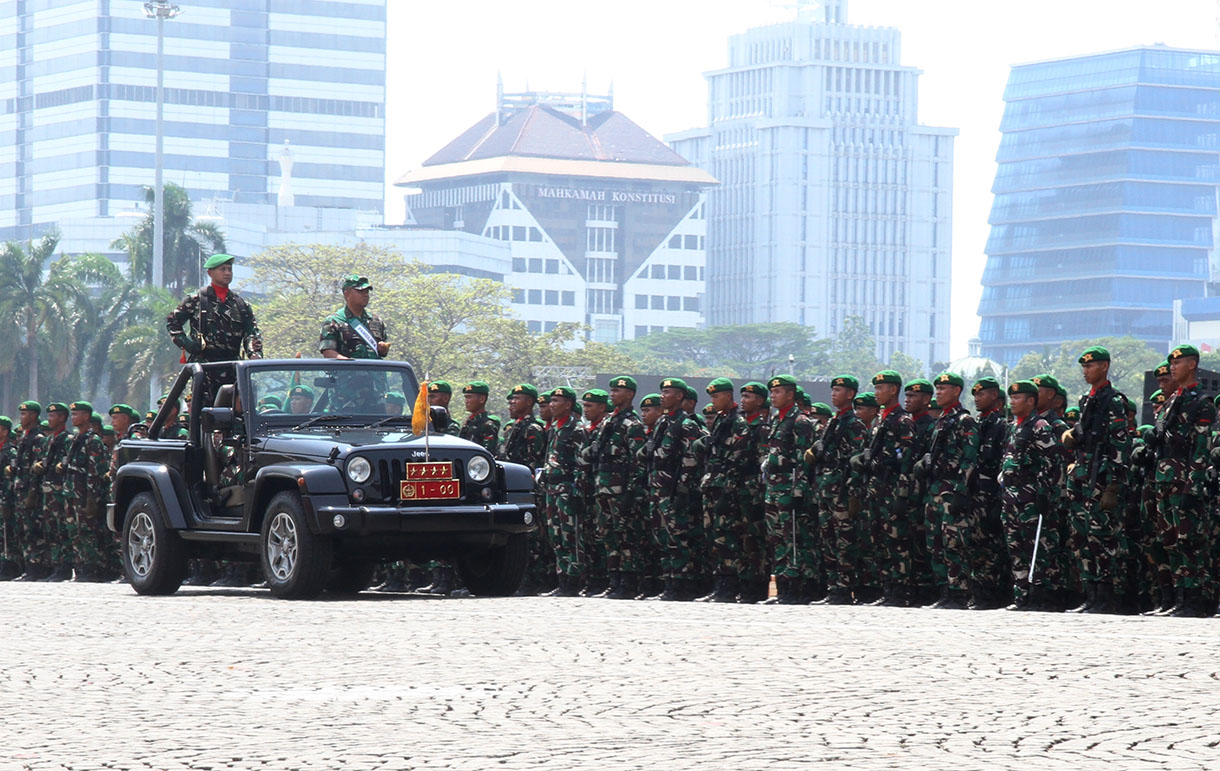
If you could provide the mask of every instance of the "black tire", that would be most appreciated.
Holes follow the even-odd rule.
[[[458,571],[462,580],[471,593],[478,596],[512,596],[517,592],[525,576],[529,555],[528,534],[510,534],[507,545],[486,551],[463,555],[457,562]]]
[[[332,570],[326,587],[326,592],[337,593],[357,593],[369,588],[372,583],[377,566],[375,562],[359,561],[342,561]]]
[[[176,532],[166,527],[160,505],[152,493],[144,492],[136,495],[129,504],[125,514],[121,550],[125,579],[139,595],[171,595],[179,589],[188,572],[188,560],[185,544]]]
[[[299,495],[295,492],[287,491],[276,494],[269,503],[264,516],[260,542],[260,561],[265,579],[273,595],[285,599],[313,599],[324,590],[331,575],[333,545],[330,538],[311,533]]]

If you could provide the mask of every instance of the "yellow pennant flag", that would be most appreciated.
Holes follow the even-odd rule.
[[[429,409],[427,400],[428,386],[428,381],[421,382],[419,392],[416,399],[412,414],[412,432],[416,435],[420,435],[424,434],[427,428],[429,417]]]

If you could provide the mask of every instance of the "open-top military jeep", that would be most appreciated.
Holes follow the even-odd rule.
[[[526,570],[528,533],[536,526],[532,475],[527,467],[497,461],[478,445],[435,431],[448,418],[442,408],[430,409],[428,436],[411,434],[411,415],[388,415],[382,397],[390,390],[413,396],[419,387],[410,365],[395,362],[296,359],[185,364],[169,392],[169,399],[149,427],[149,438],[123,440],[107,523],[120,536],[125,577],[139,594],[175,593],[186,576],[188,558],[258,560],[273,595],[307,599],[327,590],[349,592],[368,588],[377,562],[441,558],[453,560],[470,591],[477,595],[510,595],[516,591]],[[186,438],[172,438],[166,415],[189,388],[192,394]],[[253,410],[266,395],[281,397],[283,409]]]

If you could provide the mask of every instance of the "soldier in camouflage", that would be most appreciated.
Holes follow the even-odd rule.
[[[442,380],[436,380],[428,383],[427,399],[429,407],[440,407],[446,410],[450,418],[438,427],[444,433],[454,436],[460,435],[461,424],[452,418],[450,407],[452,395],[452,386],[449,382]]]
[[[71,439],[63,461],[65,472],[65,491],[68,495],[65,510],[65,537],[76,572],[76,581],[97,582],[103,580],[108,567],[100,550],[105,527],[104,516],[105,500],[103,488],[107,463],[105,448],[99,435],[92,430],[91,421],[93,410],[91,403],[78,400],[70,405],[71,422],[77,433]]]
[[[856,416],[852,406],[858,392],[858,381],[853,375],[836,375],[831,381],[831,407],[836,411],[805,457],[816,491],[820,540],[823,545],[828,587],[825,603],[839,605],[854,603],[853,593],[858,586],[860,571],[859,531],[863,508],[861,499],[851,489],[850,458],[862,449],[865,438],[864,425]]]
[[[642,568],[639,548],[646,536],[640,511],[642,502],[639,492],[643,489],[632,484],[637,462],[637,455],[645,442],[644,425],[633,405],[638,386],[633,377],[619,376],[610,380],[608,396],[613,411],[594,434],[591,450],[593,464],[596,469],[594,491],[600,542],[604,545],[610,584],[605,596],[612,599],[633,599],[639,591],[639,576]]]
[[[6,416],[0,416],[0,536],[3,550],[0,554],[0,580],[11,580],[21,575],[24,571],[19,542],[14,503],[15,499],[13,488],[14,475],[13,470],[17,461],[18,445],[13,436],[13,420]]]
[[[39,486],[42,498],[42,519],[45,539],[50,550],[50,560],[53,570],[45,580],[54,582],[69,580],[72,576],[72,561],[71,540],[74,528],[68,523],[70,495],[65,486],[66,474],[65,459],[71,436],[66,427],[69,411],[68,406],[60,402],[50,403],[47,409],[48,435],[40,453],[32,468],[34,478]]]
[[[1065,489],[1068,466],[1075,454],[1062,445],[1062,437],[1069,427],[1055,409],[1061,387],[1052,375],[1044,373],[1030,378],[1038,388],[1037,413],[1048,421],[1056,438],[1056,484],[1047,493],[1047,510],[1044,514],[1044,528],[1055,528],[1055,537],[1047,539],[1048,549],[1045,558],[1039,556],[1039,562],[1045,566],[1038,568],[1045,576],[1051,588],[1050,600],[1060,610],[1077,607],[1082,593],[1078,590],[1079,578],[1075,570],[1080,560],[1071,554],[1069,547],[1071,532],[1068,514],[1068,503]]]
[[[485,381],[472,381],[463,388],[463,396],[468,416],[462,425],[459,434],[460,438],[476,443],[493,455],[498,453],[499,431],[486,410],[486,404],[491,389]]]
[[[659,393],[649,393],[640,400],[640,417],[644,432],[644,444],[636,452],[631,484],[634,489],[642,492],[636,498],[635,516],[639,520],[643,538],[637,542],[639,573],[639,590],[635,599],[645,599],[662,594],[663,573],[661,566],[662,537],[663,528],[660,522],[660,514],[652,497],[648,492],[648,484],[653,472],[652,455],[648,448],[656,445],[652,440],[657,426],[664,413]]]
[[[970,486],[978,524],[974,536],[976,547],[971,549],[973,585],[971,591],[977,607],[984,608],[1005,607],[1011,600],[1009,559],[1005,549],[1005,532],[1002,515],[999,476],[1008,430],[1008,422],[1004,413],[1004,393],[997,379],[986,375],[973,384],[971,391],[977,413],[979,444],[978,458]]]
[[[805,454],[813,445],[813,423],[801,412],[797,402],[797,383],[791,375],[779,375],[770,379],[767,384],[775,413],[767,435],[767,455],[763,465],[764,500],[768,548],[775,576],[777,595],[773,602],[786,605],[808,603],[816,568],[812,563],[813,537],[813,524],[800,507],[796,493],[806,485],[806,467],[803,461]]]
[[[554,596],[573,597],[579,595],[584,567],[580,547],[579,529],[585,513],[575,487],[577,459],[579,449],[578,420],[571,410],[577,397],[571,388],[562,385],[551,392],[552,419],[547,438],[547,451],[541,479],[546,495],[546,520],[550,533],[550,540],[556,555],[557,588],[549,595]]]
[[[578,444],[575,486],[581,501],[581,508],[587,514],[579,523],[580,548],[584,564],[584,596],[599,596],[610,588],[606,565],[606,547],[599,534],[607,524],[601,521],[601,513],[596,504],[596,483],[600,458],[594,447],[595,437],[600,431],[608,409],[609,394],[603,389],[589,389],[582,394],[580,403],[583,411],[583,419],[577,430]]]
[[[741,470],[742,481],[736,490],[743,519],[742,547],[739,559],[740,566],[738,602],[745,604],[758,603],[768,598],[770,581],[770,564],[766,541],[765,490],[759,470],[766,459],[766,437],[768,433],[769,393],[763,383],[751,381],[740,388],[739,411],[749,430],[750,450],[742,460],[747,466]]]
[[[539,399],[538,389],[531,384],[524,383],[514,386],[507,396],[509,420],[502,430],[499,445],[499,459],[523,465],[533,472],[541,468],[545,459],[546,445],[545,427],[533,411]],[[544,565],[545,537],[542,531],[544,526],[540,523],[540,527],[532,531],[529,536],[530,558],[526,578],[518,592],[522,596],[536,594],[545,584],[544,570],[550,569],[553,574],[553,557]],[[545,499],[536,493],[537,511],[541,513],[545,507]]]
[[[695,599],[697,588],[697,565],[693,551],[697,534],[695,520],[703,515],[696,506],[694,494],[699,481],[696,442],[706,435],[706,430],[700,421],[682,408],[683,400],[689,401],[686,383],[678,378],[666,378],[661,381],[661,405],[664,413],[646,444],[646,451],[651,457],[651,470],[648,489],[661,526],[662,568],[665,578],[665,589],[657,599],[668,601],[686,601]]]
[[[925,514],[927,499],[926,477],[922,479],[913,473],[911,507],[908,513],[914,573],[913,579],[916,589],[911,593],[913,606],[927,604],[935,599],[937,587],[947,582],[947,572],[942,563],[933,564],[928,552],[928,538]],[[904,387],[904,408],[912,417],[914,424],[914,441],[912,447],[912,456],[916,462],[925,455],[930,447],[931,436],[936,420],[930,413],[929,408],[934,390],[931,381],[922,378],[909,381]],[[941,571],[941,580],[937,580],[937,568]]]
[[[386,327],[381,318],[367,311],[372,285],[367,277],[349,274],[340,282],[345,305],[323,320],[319,335],[318,350],[325,358],[344,359],[384,359],[390,349]],[[343,374],[343,382],[329,390],[328,411],[334,413],[357,412],[371,413],[383,411],[382,398],[387,389],[384,373],[353,372]]]
[[[37,401],[28,400],[19,404],[19,418],[22,435],[18,445],[17,457],[11,468],[5,467],[13,481],[13,492],[16,520],[25,571],[17,580],[28,581],[37,581],[49,576],[53,569],[47,532],[42,513],[42,498],[40,482],[34,474],[33,467],[40,456],[46,441],[45,433],[40,421],[42,407]]]
[[[715,411],[715,419],[706,442],[706,457],[702,483],[705,526],[709,533],[711,545],[711,560],[714,572],[714,585],[711,593],[700,599],[706,602],[735,603],[740,590],[739,577],[742,571],[741,554],[748,525],[741,492],[757,474],[758,450],[754,432],[734,400],[735,388],[731,380],[717,377],[705,388],[711,399],[710,407]]]

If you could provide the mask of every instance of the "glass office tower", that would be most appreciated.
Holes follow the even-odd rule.
[[[1075,339],[1131,334],[1163,349],[1171,338],[1173,300],[1203,296],[1213,250],[1220,166],[1220,53],[1182,50],[1156,46],[1013,67],[1005,94],[1006,108],[1002,123],[982,300],[979,307],[981,353],[1011,365],[1027,352]]]
[[[278,185],[279,157],[288,141],[294,161],[292,184],[296,205],[382,210],[384,195],[384,136],[386,0],[261,0],[247,3],[230,0],[179,0],[183,14],[165,24],[165,180],[184,186],[196,200],[214,197],[241,203],[274,203]],[[146,18],[141,0],[10,0],[0,3],[0,239],[31,237],[54,223],[111,216],[143,199],[143,188],[153,183],[156,56],[156,23]]]

